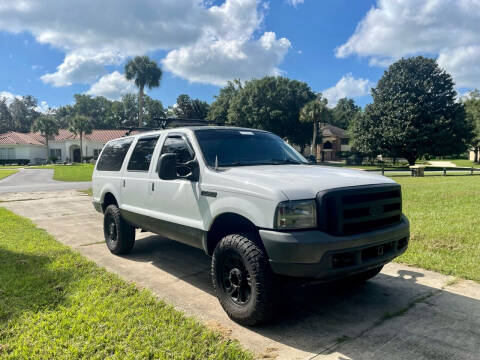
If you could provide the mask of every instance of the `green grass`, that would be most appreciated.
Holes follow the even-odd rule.
[[[18,170],[4,170],[0,169],[0,180],[5,178],[9,176],[18,172]]]
[[[39,166],[31,167],[31,169],[54,169],[54,175],[53,179],[55,180],[69,182],[73,182],[92,181],[92,174],[94,169],[94,165],[90,164],[75,164],[71,165],[51,165]]]
[[[447,160],[445,161],[449,161],[455,164],[456,166],[461,167],[480,167],[480,165],[478,164],[476,164],[471,161],[467,159],[454,159],[452,160]]]
[[[0,207],[0,358],[5,359],[246,359],[252,359],[252,355],[242,350],[237,342],[226,339],[157,299],[148,290],[141,290],[90,262],[74,251],[56,241],[44,231],[36,228],[30,221]]]
[[[480,282],[480,208],[479,204],[480,194],[480,176],[430,176],[423,178],[395,177],[396,181],[402,185],[404,211],[411,223],[411,238],[409,248],[397,261],[427,269]]]

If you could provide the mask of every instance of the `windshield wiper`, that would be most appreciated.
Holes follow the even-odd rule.
[[[273,165],[274,164],[276,165],[281,164],[307,164],[305,163],[297,160],[287,159],[271,159]]]

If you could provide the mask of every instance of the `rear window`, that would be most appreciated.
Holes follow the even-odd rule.
[[[154,150],[159,137],[160,136],[141,138],[139,138],[130,158],[129,163],[127,169],[129,171],[148,171]]]
[[[97,164],[97,171],[119,171],[121,168],[124,160],[129,148],[133,141],[133,138],[128,138],[116,140],[111,142],[106,145]]]

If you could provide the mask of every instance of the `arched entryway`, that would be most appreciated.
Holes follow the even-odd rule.
[[[328,161],[333,160],[333,153],[332,155],[333,146],[332,142],[328,141],[326,141],[322,146],[322,162],[324,161]]]

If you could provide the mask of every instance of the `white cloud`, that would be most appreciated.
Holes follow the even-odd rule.
[[[478,65],[480,60],[480,0],[460,0],[456,1],[440,0],[378,0],[377,5],[370,10],[358,25],[354,33],[347,42],[338,47],[335,51],[336,56],[342,58],[352,55],[369,58],[370,64],[384,66],[401,57],[419,54],[425,54],[431,56],[438,56],[438,63],[452,74],[458,86],[480,86],[480,69]]]
[[[103,96],[109,99],[113,100],[117,100],[123,95],[127,93],[131,93],[137,91],[133,83],[125,78],[123,74],[120,74],[117,70],[109,74],[102,77],[95,83],[91,87],[86,93],[91,95],[98,96]]]
[[[219,84],[236,77],[246,78],[279,72],[278,67],[290,45],[287,39],[277,39],[274,33],[262,32],[265,3],[260,0],[227,0],[220,6],[210,6],[209,2],[201,0],[136,0],[84,0],[80,1],[46,0],[39,2],[35,0],[10,1],[0,0],[0,30],[17,33],[28,30],[40,43],[48,44],[65,52],[65,59],[57,68],[56,72],[43,75],[42,80],[55,86],[66,86],[76,83],[92,83],[106,73],[105,65],[117,65],[129,57],[157,50],[166,50],[165,68],[188,80]],[[179,60],[178,67],[171,62]]]
[[[356,79],[350,73],[343,76],[336,84],[336,85],[323,91],[322,94],[328,101],[328,106],[331,107],[335,106],[339,99],[347,97],[352,98],[356,98],[364,96],[369,94],[370,88],[374,86],[372,82],[367,79],[360,78]]]
[[[296,7],[300,4],[303,4],[304,2],[304,0],[286,0],[287,3],[292,6]]]

